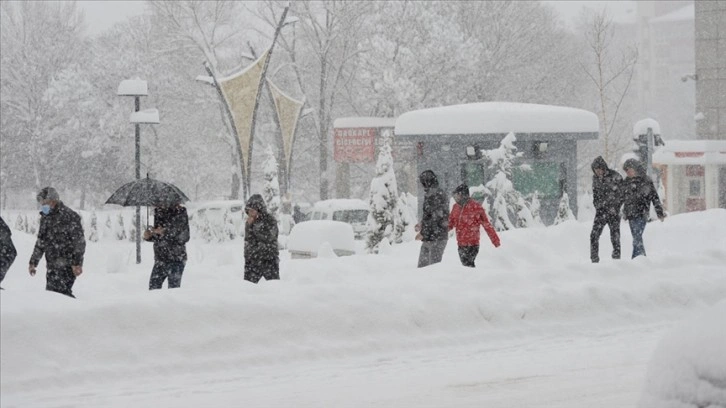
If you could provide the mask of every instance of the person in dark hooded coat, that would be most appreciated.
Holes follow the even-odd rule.
[[[35,246],[29,262],[29,274],[35,277],[37,265],[44,255],[46,259],[46,290],[60,293],[73,298],[72,288],[77,277],[81,276],[86,244],[80,216],[68,207],[60,200],[58,192],[53,187],[45,187],[37,194],[37,200],[41,207],[41,219]]]
[[[609,169],[604,159],[600,155],[592,162],[592,170],[594,174],[592,180],[593,198],[593,202],[596,212],[590,237],[590,256],[593,263],[599,262],[599,240],[605,226],[608,225],[613,249],[612,256],[613,259],[620,259],[621,252],[620,239],[620,209],[623,203],[622,182],[622,178],[618,172],[612,169]]]
[[[438,179],[434,172],[430,170],[426,170],[419,175],[419,180],[425,190],[422,215],[422,219],[416,226],[417,235],[416,239],[422,241],[422,245],[418,262],[418,267],[424,267],[436,263],[441,262],[448,238],[448,229],[449,209],[447,196],[439,186]]]
[[[144,232],[143,239],[154,243],[154,256],[155,262],[149,281],[149,290],[161,289],[165,280],[167,280],[168,288],[179,288],[187,259],[186,244],[190,238],[189,220],[186,208],[179,203],[168,207],[157,207],[154,211],[154,228]]]
[[[247,217],[245,228],[245,241],[244,250],[245,266],[244,279],[257,284],[263,276],[266,280],[280,280],[279,269],[278,228],[276,219],[267,210],[263,197],[258,194],[254,194],[247,201],[245,210]]]
[[[11,230],[0,216],[0,283],[1,283],[10,267],[14,261],[17,255],[16,249],[12,241],[11,234],[12,236]]]
[[[643,234],[648,220],[651,202],[655,208],[658,217],[661,222],[665,220],[665,214],[655,187],[651,179],[647,176],[642,163],[635,159],[629,159],[625,161],[623,168],[626,172],[627,176],[623,183],[624,197],[624,203],[623,210],[624,218],[628,220],[633,238],[633,247],[632,258],[642,255],[646,255],[643,239]]]

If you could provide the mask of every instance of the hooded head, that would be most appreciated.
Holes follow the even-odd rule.
[[[596,169],[600,169],[606,172],[609,170],[609,169],[606,162],[602,157],[603,156],[599,156],[594,159],[591,166],[594,173]]]
[[[454,189],[452,193],[456,202],[461,205],[465,204],[469,200],[470,194],[469,187],[465,184],[461,184]]]
[[[259,194],[254,194],[247,200],[246,205],[246,209],[252,208],[261,213],[267,213],[266,206],[263,197]]]
[[[437,177],[433,171],[429,170],[426,170],[420,174],[419,179],[425,190],[427,190],[434,187],[438,187],[438,181]]]
[[[630,159],[626,160],[623,166],[623,170],[627,173],[628,169],[632,169],[635,170],[637,176],[641,176],[645,175],[645,170],[642,163],[638,160],[634,159]]]

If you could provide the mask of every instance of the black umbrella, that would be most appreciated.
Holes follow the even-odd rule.
[[[147,206],[147,226],[148,224],[148,207],[168,207],[190,200],[177,186],[157,180],[148,178],[148,177],[125,184],[118,189],[107,199],[106,204],[117,204],[123,206]]]

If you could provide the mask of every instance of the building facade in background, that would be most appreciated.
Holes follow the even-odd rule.
[[[701,1],[695,1],[695,67],[697,83],[696,92],[696,113],[698,138],[710,140],[726,140],[726,1]]]

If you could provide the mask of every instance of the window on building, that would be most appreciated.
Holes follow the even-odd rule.
[[[701,180],[689,180],[689,196],[692,197],[701,197],[702,193],[702,191]]]

